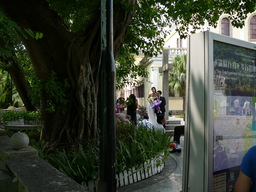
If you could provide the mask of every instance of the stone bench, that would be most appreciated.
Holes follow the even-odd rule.
[[[46,192],[87,192],[86,188],[82,186],[67,176],[42,159],[37,155],[37,150],[30,146],[19,150],[13,150],[10,145],[9,138],[8,136],[0,136],[0,158],[2,166],[0,166],[0,173],[4,167],[4,171],[9,170],[11,176],[13,174],[13,180],[17,180],[12,184],[14,185],[16,183],[18,191],[21,192],[39,192],[37,191]],[[8,191],[8,189],[5,190]]]

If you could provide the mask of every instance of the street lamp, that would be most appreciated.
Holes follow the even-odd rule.
[[[99,96],[98,111],[100,134],[100,155],[99,153],[100,160],[99,173],[100,171],[99,188],[99,192],[115,192],[116,190],[115,166],[116,133],[115,129],[116,125],[115,114],[115,100],[116,74],[114,62],[113,51],[113,0],[101,0],[101,55],[99,71]]]

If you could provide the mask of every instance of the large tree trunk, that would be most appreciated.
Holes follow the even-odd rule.
[[[48,108],[47,103],[50,99],[48,92],[43,92],[42,108],[44,120],[44,137],[52,144],[63,144],[65,143],[69,145],[80,143],[89,139],[94,138],[98,135],[97,126],[97,74],[91,66],[91,62],[95,59],[90,59],[89,54],[89,50],[86,45],[84,38],[77,38],[71,42],[66,51],[68,56],[67,61],[67,76],[64,78],[68,80],[70,86],[65,94],[68,104],[56,103],[55,110],[54,112],[50,112],[46,109]],[[99,51],[90,56],[96,57],[99,62]]]
[[[20,66],[17,62],[17,60],[19,60],[16,56],[13,49],[12,49],[11,53],[13,57],[9,57],[4,55],[0,55],[0,61],[4,64],[0,66],[2,67],[1,68],[9,73],[18,93],[23,102],[27,111],[33,111],[36,109],[34,104],[32,102],[30,87],[28,82],[25,77],[24,73]],[[7,46],[10,47],[14,47],[10,40],[10,38],[9,34],[6,34],[1,37],[0,38],[0,46],[3,47]]]
[[[95,137],[98,135],[97,122],[97,98],[98,88],[97,79],[100,56],[100,9],[95,15],[85,26],[85,30],[81,33],[72,33],[67,30],[61,20],[51,9],[44,0],[22,0],[1,0],[0,5],[8,17],[17,22],[19,26],[43,33],[43,38],[38,40],[34,39],[30,37],[26,38],[19,34],[29,53],[37,76],[42,82],[41,98],[42,116],[44,124],[42,135],[44,140],[48,141],[50,145],[54,146],[65,145],[69,147]],[[129,23],[132,17],[130,13],[120,10],[116,16],[114,22],[115,27],[114,32],[114,41],[115,51],[118,51],[126,34]],[[65,82],[70,86],[65,88]],[[57,91],[54,85],[58,85]],[[134,0],[129,0],[134,4]],[[51,75],[55,75],[53,79]]]
[[[26,80],[23,72],[20,68],[18,64],[14,61],[11,66],[7,67],[6,70],[10,75],[18,93],[19,93],[20,98],[21,98],[27,111],[32,111],[36,110],[36,108],[34,104],[32,102],[31,93],[28,81]]]

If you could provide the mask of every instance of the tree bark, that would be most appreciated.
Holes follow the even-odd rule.
[[[20,26],[35,31],[43,33],[43,38],[38,40],[30,37],[26,38],[21,34],[19,34],[30,55],[37,77],[41,80],[42,84],[41,97],[41,108],[43,121],[42,138],[47,141],[53,146],[65,145],[64,147],[71,147],[76,144],[84,142],[89,139],[97,137],[98,133],[97,120],[97,116],[98,72],[100,56],[100,34],[101,30],[100,25],[100,11],[88,22],[85,25],[85,30],[81,33],[72,33],[65,28],[61,20],[57,15],[44,0],[26,0],[22,1],[18,0],[0,0],[0,6],[6,15]],[[116,27],[114,29],[114,46],[116,51],[118,51],[126,34],[129,23],[132,17],[131,13],[121,10],[115,15],[119,18],[113,20]],[[60,90],[57,96],[52,94],[54,90],[48,88],[51,75],[53,71],[56,76],[55,83],[59,83],[63,85],[68,81],[69,86]],[[49,105],[53,107],[51,112],[49,109]],[[63,99],[57,99],[59,95]],[[134,0],[129,0],[134,4]]]

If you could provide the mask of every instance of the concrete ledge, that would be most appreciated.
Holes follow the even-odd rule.
[[[180,115],[184,113],[184,111],[182,110],[169,110],[169,115]]]
[[[86,192],[87,190],[82,186],[67,176],[39,157],[36,149],[30,146],[23,149],[17,150],[13,150],[10,145],[10,138],[7,136],[0,136],[0,192],[3,185],[6,192],[11,192],[15,191],[22,192],[80,192]]]
[[[2,128],[8,130],[30,130],[41,129],[42,126],[40,125],[3,125]]]
[[[5,166],[8,160],[10,160],[10,159],[22,156],[37,156],[38,154],[37,150],[34,148],[30,146],[28,146],[25,148],[19,150],[15,150],[11,148],[10,143],[10,138],[7,136],[0,136],[0,159],[3,165]]]
[[[24,192],[61,192],[84,192],[87,190],[83,187],[70,178],[65,175],[54,167],[37,156],[31,156],[29,157],[20,157],[14,158],[8,161],[7,165],[13,173],[17,178],[20,184],[19,187],[19,191]]]
[[[8,172],[5,172],[0,170],[0,188],[1,192],[3,189],[3,192],[16,192],[18,191],[17,186],[18,186],[17,181],[13,180],[13,177],[11,175],[10,176]]]

